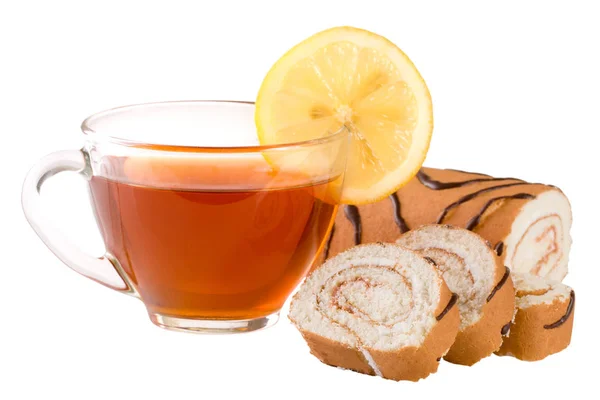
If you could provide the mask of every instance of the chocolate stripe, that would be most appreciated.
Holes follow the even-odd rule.
[[[444,309],[436,318],[437,321],[440,321],[452,308],[456,303],[458,298],[458,296],[454,293],[452,293],[452,296],[447,305]]]
[[[500,256],[503,254],[504,248],[504,243],[501,241],[494,246],[494,249],[497,255]]]
[[[360,215],[358,207],[354,205],[345,205],[344,208],[345,215],[352,224],[354,228],[354,237],[355,245],[361,244],[362,240],[362,227]]]
[[[335,234],[335,224],[334,224],[331,229],[331,231],[328,239],[325,246],[324,253],[324,259],[326,259],[328,258],[330,249],[334,234]]]
[[[503,326],[501,330],[501,334],[502,336],[506,336],[509,332],[512,325],[512,322],[508,322],[507,324]]]
[[[480,222],[481,218],[487,210],[490,207],[496,202],[501,200],[518,199],[535,199],[537,196],[527,193],[517,193],[519,194],[512,195],[500,196],[490,199],[481,209],[476,215],[472,217],[470,221],[467,224],[465,228],[468,230],[472,230],[477,227]]]
[[[572,290],[570,294],[570,301],[567,307],[566,313],[560,319],[555,322],[551,324],[545,325],[544,326],[545,329],[553,329],[558,327],[562,325],[568,320],[572,313],[574,308],[575,300],[575,292]]]
[[[425,256],[423,258],[433,265],[437,267],[438,265],[432,258]]]
[[[395,221],[400,230],[400,233],[404,233],[409,231],[410,229],[401,214],[401,205],[397,193],[392,193],[389,197],[394,207],[394,213]]]
[[[495,286],[485,301],[490,302],[494,296],[504,285],[508,279],[510,274],[510,270],[509,268],[505,266],[505,272],[501,279],[496,286]]]
[[[505,188],[522,185],[535,185],[530,183],[524,182],[520,181],[522,182],[518,182],[500,185],[490,187],[482,189],[464,196],[460,198],[456,201],[452,203],[444,209],[438,218],[436,222],[437,224],[441,224],[449,212],[453,209],[473,199],[482,194],[486,193],[500,189]]]
[[[503,180],[515,180],[520,182],[524,182],[518,179],[512,178],[495,178],[491,177],[481,178],[476,178],[463,181],[453,182],[442,182],[434,179],[430,176],[421,170],[417,173],[417,177],[422,184],[430,189],[435,190],[443,190],[456,188],[461,187],[475,183],[486,182],[498,181]],[[464,172],[462,171],[456,171],[459,172]]]

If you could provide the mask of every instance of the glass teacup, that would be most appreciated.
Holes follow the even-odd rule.
[[[254,107],[250,102],[184,101],[137,105],[112,109],[89,117],[81,124],[86,143],[81,150],[60,151],[46,156],[30,171],[24,183],[22,201],[26,217],[41,239],[63,262],[76,271],[111,288],[141,298],[153,322],[165,328],[201,332],[240,332],[260,329],[274,323],[284,302],[307,273],[318,255],[332,226],[343,181],[348,143],[346,130],[335,132],[313,140],[264,146],[258,145],[253,121]],[[86,254],[74,245],[43,216],[39,191],[46,179],[62,171],[75,171],[88,181],[93,208],[107,253],[99,259]]]

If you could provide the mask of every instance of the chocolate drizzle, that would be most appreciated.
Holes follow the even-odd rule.
[[[456,303],[458,298],[458,296],[454,293],[452,293],[452,296],[447,305],[437,317],[436,315],[436,321],[440,321],[452,308]]]
[[[501,185],[493,186],[479,190],[464,196],[452,203],[444,209],[438,218],[436,222],[437,224],[441,224],[446,216],[450,211],[464,203],[469,201],[477,197],[482,194],[504,188],[522,185],[531,185],[533,184],[521,181],[520,181],[518,182],[510,183]]]
[[[544,326],[545,329],[553,329],[558,327],[562,325],[568,320],[572,313],[574,308],[575,300],[575,292],[572,290],[570,293],[570,299],[566,312],[560,319],[555,322],[551,324],[545,325]]]
[[[501,241],[494,246],[494,250],[498,256],[501,256],[503,254],[504,248],[504,243]]]
[[[498,283],[492,290],[490,294],[485,301],[490,302],[494,296],[504,285],[508,279],[510,274],[510,270],[509,268],[505,266],[505,272],[501,279]]]
[[[501,330],[501,334],[502,336],[506,336],[509,332],[512,325],[512,322],[508,322],[507,324],[503,326]]]
[[[518,199],[535,199],[536,196],[528,193],[520,193],[512,195],[500,196],[488,200],[478,213],[470,219],[465,228],[469,230],[473,230],[480,222],[481,218],[488,209],[490,207],[496,202],[501,200]]]
[[[410,229],[401,214],[401,205],[397,193],[392,193],[389,197],[394,207],[394,213],[395,221],[400,230],[400,233],[404,233],[409,231]]]
[[[431,264],[435,266],[439,266],[438,265],[432,258],[425,256],[426,257],[422,257],[426,260]]]
[[[354,240],[356,246],[362,242],[362,227],[360,215],[359,211],[357,206],[353,205],[345,205],[344,208],[345,215],[352,224],[354,228]]]
[[[330,234],[325,246],[324,251],[324,259],[326,259],[328,258],[331,245],[335,232],[335,224],[334,224],[331,229]]]
[[[416,176],[420,183],[432,190],[444,190],[463,187],[471,184],[480,183],[502,181],[514,181],[506,183],[494,185],[477,190],[461,197],[443,209],[435,222],[437,224],[443,224],[445,219],[452,210],[484,194],[502,189],[516,186],[535,185],[540,185],[536,183],[529,183],[516,178],[495,178],[485,174],[448,169],[447,171],[453,171],[481,176],[480,177],[454,182],[443,182],[433,178],[421,169]],[[481,223],[484,215],[496,201],[515,199],[521,199],[528,200],[533,199],[537,196],[525,192],[512,195],[505,195],[492,198],[486,202],[476,215],[475,215],[467,222],[466,229],[473,230]],[[353,205],[344,205],[344,212],[347,219],[352,223],[354,230],[354,244],[358,245],[362,243],[362,224],[359,207]],[[402,215],[402,207],[397,193],[392,193],[389,197],[394,209],[394,216],[395,222],[399,229],[401,234],[408,232],[410,228]],[[498,257],[502,255],[505,247],[503,242],[497,242],[494,248]],[[325,257],[327,258],[329,254],[329,248],[332,241],[334,230],[333,228],[325,249]]]
[[[495,178],[487,176],[487,174],[485,178],[476,178],[463,181],[453,182],[444,182],[438,181],[434,179],[430,176],[421,170],[417,173],[417,177],[422,184],[430,189],[435,190],[443,190],[456,188],[465,186],[470,184],[482,182],[488,182],[504,180],[516,180],[522,182],[521,180],[513,178]],[[456,171],[459,172],[465,172],[463,171]]]

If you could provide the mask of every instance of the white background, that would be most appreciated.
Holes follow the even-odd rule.
[[[593,2],[493,2],[360,1],[231,2],[214,0],[210,2],[116,2],[104,1],[6,1],[0,7],[0,100],[1,167],[0,364],[0,399],[50,398],[73,399],[104,398],[300,398],[307,399],[394,398],[532,398],[598,398],[597,371],[599,323],[598,210],[599,60],[600,23]],[[426,165],[464,169],[551,183],[561,187],[572,201],[574,220],[570,272],[565,282],[576,288],[578,299],[572,345],[565,351],[534,364],[491,356],[471,368],[442,363],[437,374],[417,383],[387,381],[325,366],[309,355],[307,346],[285,317],[275,327],[261,332],[235,336],[201,336],[163,331],[150,323],[141,302],[109,290],[70,271],[46,249],[26,223],[20,208],[20,186],[28,168],[47,152],[81,147],[80,121],[89,114],[114,106],[141,102],[184,99],[254,99],[262,79],[271,64],[290,47],[313,33],[336,25],[353,25],[380,33],[399,45],[412,59],[428,83],[434,101],[435,131]],[[45,194],[54,216],[82,247],[100,254],[101,245],[87,201],[84,183],[73,177],[60,176],[49,183]]]

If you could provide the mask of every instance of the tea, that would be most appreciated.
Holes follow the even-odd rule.
[[[277,173],[240,162],[228,163],[220,161],[217,169],[208,167],[194,168],[180,164],[177,168],[161,165],[136,167],[137,174],[146,174],[149,179],[117,180],[95,175],[91,178],[90,187],[97,220],[108,252],[116,258],[140,294],[150,313],[187,318],[218,319],[249,319],[272,314],[280,309],[289,294],[305,275],[318,253],[337,207],[325,199],[334,189],[334,179],[310,180],[298,173]],[[117,158],[107,163],[112,168],[124,168],[124,177],[133,175]],[[241,185],[222,185],[228,182],[245,182]],[[171,187],[165,185],[166,176]]]

